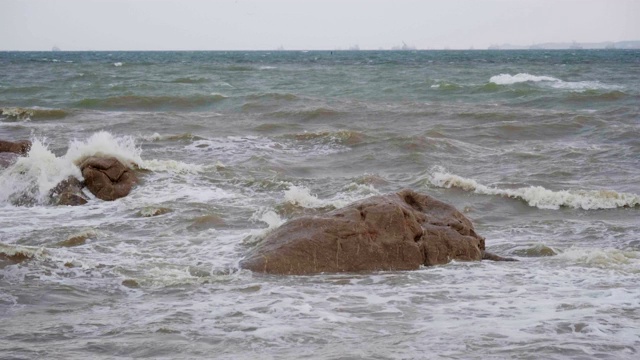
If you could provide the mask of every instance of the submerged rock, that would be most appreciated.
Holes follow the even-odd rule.
[[[150,206],[144,208],[138,212],[138,215],[142,217],[152,217],[167,214],[173,211],[172,209],[164,207],[158,207]]]
[[[40,249],[29,248],[16,245],[11,245],[0,243],[0,270],[7,266],[21,263],[31,259],[35,257],[37,253],[42,252]]]
[[[272,232],[241,261],[240,267],[254,271],[275,274],[303,274],[392,270],[412,270],[424,266],[445,264],[453,260],[466,261],[479,261],[485,257],[485,239],[476,233],[470,220],[452,206],[426,195],[406,189],[397,193],[372,197],[322,215],[301,217],[288,222]],[[487,253],[486,258],[504,260],[497,256]]]
[[[74,206],[87,204],[88,200],[82,192],[84,185],[81,181],[72,176],[71,176],[61,182],[52,189],[50,190],[49,195],[54,203],[58,205],[65,205]]]
[[[0,140],[0,153],[5,153],[5,152],[18,154],[19,155],[26,155],[30,150],[32,145],[31,141],[26,140],[22,140],[14,142],[7,141],[3,140]]]
[[[0,152],[0,169],[3,169],[7,168],[15,163],[19,157],[19,155],[15,153],[9,152]]]
[[[111,201],[128,195],[134,184],[138,183],[138,178],[132,170],[113,157],[89,157],[82,162],[79,167],[85,180],[86,187],[98,198],[104,200]]]

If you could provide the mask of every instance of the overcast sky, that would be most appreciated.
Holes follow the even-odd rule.
[[[450,49],[485,48],[493,44],[529,45],[546,42],[588,42],[640,40],[640,0],[301,0],[35,0],[0,0],[0,50],[49,50],[54,46],[67,50],[271,50],[281,46],[287,49],[346,49],[357,44],[362,49],[386,49],[406,43],[419,49]]]

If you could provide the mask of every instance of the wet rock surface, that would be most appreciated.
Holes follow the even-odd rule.
[[[89,157],[82,162],[79,167],[85,180],[85,185],[97,198],[108,201],[111,201],[128,195],[134,185],[138,182],[138,178],[132,170],[113,157]]]
[[[21,140],[14,142],[4,140],[0,140],[0,153],[14,153],[20,155],[26,155],[30,150],[32,145],[31,141],[25,140]]]
[[[71,176],[61,182],[52,189],[50,190],[49,195],[53,203],[57,205],[63,205],[74,206],[87,204],[88,200],[82,192],[84,186],[83,182]]]
[[[496,255],[485,253],[485,239],[476,233],[471,221],[453,207],[430,196],[406,189],[394,194],[375,196],[319,216],[306,216],[291,220],[271,233],[249,253],[241,263],[241,267],[252,271],[275,274],[304,274],[393,270],[412,270],[424,266],[445,264],[453,260],[464,261],[478,261],[484,259],[507,260]]]

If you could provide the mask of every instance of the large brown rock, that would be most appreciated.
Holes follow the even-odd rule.
[[[82,172],[85,182],[86,187],[98,198],[104,200],[111,201],[128,195],[132,188],[138,181],[137,177],[133,171],[113,157],[89,157],[82,162],[79,166]]]
[[[286,223],[271,233],[241,261],[240,267],[254,271],[275,274],[303,274],[392,270],[410,270],[425,266],[444,264],[453,260],[466,261],[482,260],[485,255],[485,239],[476,233],[470,220],[452,206],[425,195],[406,189],[394,194],[372,197],[319,216],[297,218]],[[496,256],[495,260],[507,260]]]
[[[30,150],[32,145],[31,141],[26,140],[22,140],[14,142],[7,141],[3,140],[0,140],[0,153],[5,153],[5,152],[18,154],[21,155],[26,155]]]

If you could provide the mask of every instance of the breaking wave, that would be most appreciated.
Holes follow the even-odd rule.
[[[558,259],[571,262],[575,264],[592,267],[607,268],[625,266],[633,269],[637,272],[640,271],[640,253],[632,250],[625,250],[610,248],[590,248],[572,247],[560,253]]]
[[[358,144],[364,141],[365,135],[361,132],[346,130],[337,131],[306,132],[284,135],[285,138],[301,141],[319,141],[325,143],[336,143],[350,145]]]
[[[640,196],[629,193],[621,193],[611,190],[569,190],[553,191],[540,186],[534,186],[511,189],[501,189],[481,184],[474,180],[443,172],[437,171],[431,174],[430,182],[435,186],[445,188],[456,188],[484,195],[495,195],[523,200],[530,206],[542,209],[558,209],[562,207],[567,207],[586,210],[609,209],[640,206]]]
[[[0,118],[5,118],[15,120],[23,121],[27,121],[37,119],[52,119],[63,118],[69,114],[67,111],[60,109],[36,108],[38,107],[31,108],[11,107],[4,107],[0,109]]]
[[[541,83],[557,89],[563,89],[575,91],[598,90],[598,89],[613,90],[619,90],[623,88],[619,86],[603,84],[598,81],[587,81],[569,82],[550,76],[539,76],[526,73],[519,73],[515,75],[503,74],[492,76],[489,80],[489,82],[499,85],[511,85],[521,83]]]
[[[129,166],[139,166],[144,167],[144,163],[140,156],[141,150],[136,146],[132,137],[116,137],[105,131],[94,134],[85,141],[77,140],[71,141],[65,156],[57,157],[48,147],[45,139],[32,138],[32,147],[26,157],[21,157],[12,165],[0,172],[0,203],[8,202],[16,205],[47,204],[49,191],[62,181],[71,176],[83,180],[82,175],[77,165],[89,156],[112,156]]]

